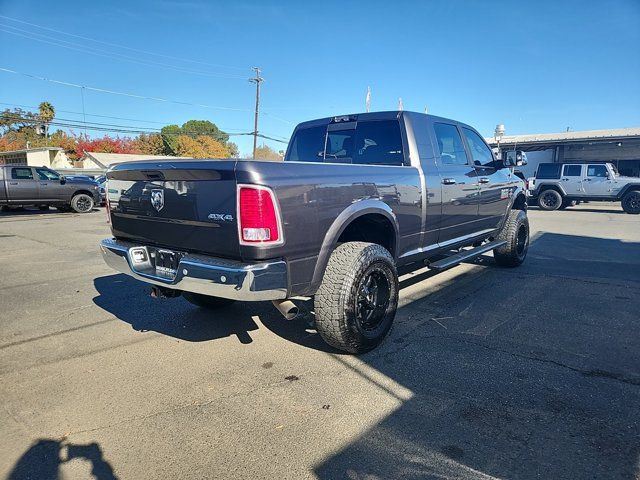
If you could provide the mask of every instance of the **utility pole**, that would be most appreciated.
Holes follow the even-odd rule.
[[[255,108],[254,129],[253,134],[254,138],[253,145],[253,158],[255,161],[256,154],[258,131],[259,103],[260,99],[260,85],[264,80],[260,75],[261,71],[259,67],[253,67],[256,74],[254,78],[249,79],[249,81],[256,84],[256,97]]]

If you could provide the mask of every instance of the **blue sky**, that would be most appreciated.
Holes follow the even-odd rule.
[[[124,97],[85,90],[85,113],[143,120],[147,122],[86,117],[90,121],[148,128],[160,128],[161,123],[182,123],[189,119],[209,119],[228,131],[252,131],[255,87],[247,81],[255,65],[263,69],[261,132],[269,135],[288,138],[295,123],[312,118],[363,111],[367,85],[372,87],[372,110],[396,110],[400,96],[406,110],[424,111],[465,121],[490,137],[497,123],[504,123],[509,134],[640,126],[640,1],[464,1],[368,2],[240,1],[227,2],[162,0],[90,2],[82,1],[0,0],[0,15],[115,45],[108,45],[58,33],[0,17],[0,67],[87,86],[239,110],[225,110]],[[0,72],[0,103],[35,105],[46,98],[59,110],[58,118],[77,120],[82,109],[81,90]],[[251,150],[251,137],[234,137],[243,154]],[[266,141],[271,147],[282,148],[282,144]],[[136,50],[165,55],[154,56]]]

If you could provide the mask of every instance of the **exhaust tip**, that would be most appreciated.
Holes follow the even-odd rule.
[[[274,306],[283,316],[287,320],[294,320],[299,316],[300,312],[299,308],[290,300],[274,300],[272,302]]]

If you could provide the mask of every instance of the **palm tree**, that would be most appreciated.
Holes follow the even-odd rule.
[[[51,103],[45,101],[39,104],[39,117],[43,122],[48,123],[52,121],[55,116],[55,109]]]

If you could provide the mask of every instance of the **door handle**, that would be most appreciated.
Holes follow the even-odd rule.
[[[20,183],[16,182],[9,182],[10,185],[17,185]]]
[[[564,178],[561,180],[565,181],[569,181],[569,179],[568,178]]]
[[[485,177],[482,177],[479,179],[479,183],[484,184],[486,184],[490,182],[489,178]]]
[[[41,186],[46,186],[49,184],[47,183],[40,183]]]
[[[453,178],[446,178],[442,179],[442,184],[447,185],[452,185],[457,183],[455,179]]]

